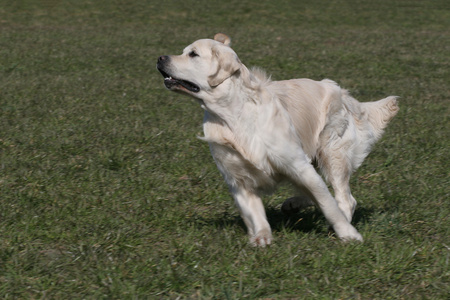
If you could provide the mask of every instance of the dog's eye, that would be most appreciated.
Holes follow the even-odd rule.
[[[189,55],[191,58],[199,56],[195,51],[191,51],[190,53],[189,51]]]

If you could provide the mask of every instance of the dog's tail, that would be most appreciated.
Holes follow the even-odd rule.
[[[365,113],[370,124],[371,124],[377,139],[381,137],[384,129],[391,120],[397,113],[399,109],[397,102],[397,96],[389,96],[389,97],[373,102],[367,102],[361,103],[361,108]]]

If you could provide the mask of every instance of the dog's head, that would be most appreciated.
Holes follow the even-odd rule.
[[[205,94],[213,92],[216,88],[220,86],[241,68],[241,63],[236,54],[230,47],[230,38],[223,34],[219,33],[215,35],[214,40],[208,39],[199,40],[186,47],[181,55],[160,56],[157,63],[157,68],[164,77],[164,83],[167,88],[174,91],[180,91],[191,95],[198,98],[203,98]]]

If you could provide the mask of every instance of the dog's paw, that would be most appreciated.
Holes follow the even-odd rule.
[[[307,208],[314,205],[314,203],[307,196],[303,197],[295,196],[297,197],[292,197],[285,200],[281,207],[281,209],[282,213],[289,216],[298,213],[299,211]]]
[[[270,230],[264,229],[262,230],[261,230],[255,235],[250,238],[250,244],[254,246],[264,247],[271,244],[273,238],[271,233]]]
[[[362,235],[357,232],[355,235],[353,235],[343,236],[339,237],[341,241],[345,243],[350,242],[363,242],[363,238]]]
[[[346,242],[350,242],[354,241],[363,242],[363,237],[352,225],[348,224],[343,228],[339,228],[339,226],[335,226],[334,229],[337,235],[341,241]]]

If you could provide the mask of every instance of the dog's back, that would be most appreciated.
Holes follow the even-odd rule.
[[[356,140],[362,143],[360,151],[364,153],[364,157],[368,154],[370,148],[381,136],[385,127],[398,111],[396,97],[392,96],[373,102],[360,102],[350,96],[347,90],[341,88],[334,82],[330,80],[315,81],[308,79],[295,79],[283,81],[272,81],[267,88],[274,93],[288,113],[295,128],[302,142],[302,146],[306,154],[311,158],[315,158],[318,154],[319,149],[326,145],[321,145],[324,141],[330,142],[332,136],[342,137],[348,128],[350,121],[355,127]],[[353,166],[358,168],[360,162]],[[325,138],[320,137],[325,134]]]
[[[272,82],[268,87],[271,93],[274,93],[288,113],[292,123],[302,142],[302,147],[306,154],[311,158],[315,157],[319,144],[319,136],[327,123],[328,116],[334,114],[334,112],[342,107],[342,101],[340,95],[340,88],[333,82],[328,80],[320,81],[316,81],[308,79],[292,79],[294,80],[276,81]]]

